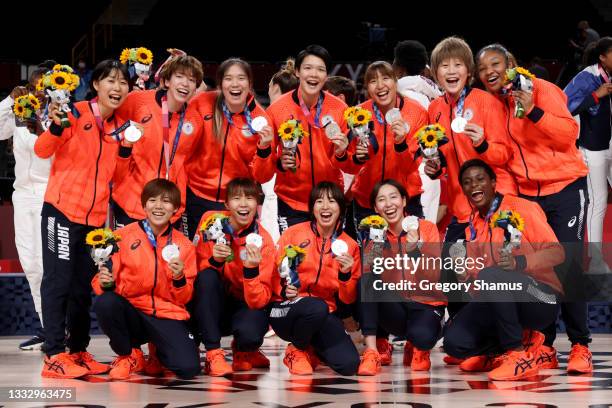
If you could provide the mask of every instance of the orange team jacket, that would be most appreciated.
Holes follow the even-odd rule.
[[[588,169],[576,144],[579,126],[567,108],[567,97],[563,91],[555,85],[547,81],[535,78],[533,82],[533,95],[534,107],[524,119],[514,118],[514,100],[511,96],[503,99],[506,124],[513,154],[508,164],[510,170],[517,179],[519,193],[529,196],[544,196],[557,193],[577,179],[587,175]]]
[[[324,129],[312,126],[307,120],[300,106],[296,90],[285,94],[266,109],[276,136],[270,149],[258,150],[252,164],[252,173],[256,180],[261,183],[269,181],[276,171],[275,194],[295,210],[302,211],[307,211],[309,194],[314,186],[321,181],[333,181],[343,188],[343,177],[339,166],[339,159],[335,157],[334,146],[327,137]],[[296,119],[301,121],[302,127],[310,134],[298,145],[297,168],[295,172],[282,170],[280,163],[282,144],[278,135],[278,130],[282,123],[290,119]],[[327,92],[322,92],[323,100],[321,111],[321,119],[328,115],[332,117],[344,133],[346,133],[346,122],[343,115],[347,105],[340,99]],[[316,111],[316,102],[310,110],[311,117],[314,121]],[[348,154],[345,154],[340,160],[348,160]]]
[[[538,204],[522,198],[508,195],[504,196],[498,195],[502,200],[496,212],[509,210],[520,215],[524,220],[524,228],[519,248],[513,250],[513,254],[517,260],[517,270],[526,273],[538,281],[546,284],[559,293],[563,293],[562,286],[553,268],[563,262],[565,257],[565,252],[547,221],[546,215]],[[471,221],[477,236],[467,244],[467,257],[474,259],[480,257],[484,258],[485,267],[495,266],[499,258],[499,250],[503,247],[504,239],[504,230],[499,227],[491,228],[490,224],[476,210],[471,217]],[[468,272],[473,278],[477,277],[479,270],[472,269]],[[471,230],[468,226],[466,230],[466,236],[471,238]]]
[[[144,219],[145,215],[140,200],[140,195],[145,184],[152,179],[166,177],[166,164],[163,144],[163,129],[161,99],[166,92],[162,90],[132,91],[120,108],[121,115],[142,124],[145,129],[144,136],[134,144],[131,158],[119,160],[112,199],[133,219]],[[184,165],[186,161],[193,153],[201,134],[202,122],[198,111],[189,103],[186,108],[185,115],[179,141],[169,174],[169,180],[177,184],[181,192],[181,208],[172,218],[173,222],[180,218],[185,206],[186,188],[187,179]],[[170,113],[169,142],[171,152],[177,134],[177,129],[181,114],[180,112]]]
[[[340,274],[340,268],[331,251],[332,240],[321,237],[312,222],[304,222],[288,228],[281,236],[277,244],[277,253],[275,259],[277,272],[284,253],[286,245],[298,245],[306,251],[304,259],[297,269],[301,287],[298,290],[298,296],[311,296],[320,298],[326,302],[331,313],[336,309],[336,294],[342,303],[349,304],[356,302],[358,286],[358,281],[361,275],[361,265],[359,248],[356,242],[343,231],[338,237],[346,242],[349,248],[348,252],[355,260],[351,272]],[[278,271],[274,276],[274,300],[282,300],[282,289],[286,282],[282,282]]]
[[[427,124],[427,113],[419,104],[408,98],[399,98],[399,107],[403,118],[410,127],[409,132],[404,142],[396,145],[394,141],[394,135],[390,126],[383,117],[384,124],[380,124],[376,118],[373,107],[373,100],[368,100],[359,106],[371,112],[373,131],[379,146],[379,150],[376,154],[370,145],[369,152],[369,159],[362,164],[353,156],[346,162],[356,163],[356,176],[351,189],[353,196],[361,207],[370,208],[369,197],[375,184],[380,181],[389,178],[405,183],[410,173],[417,173],[418,179],[418,168],[413,160],[415,148],[409,150],[409,145],[416,131],[421,127]],[[419,194],[420,184],[413,186],[408,183],[407,188],[412,187],[410,196]],[[350,143],[357,143],[356,139]]]
[[[398,282],[405,280],[416,283],[416,290],[403,293],[410,300],[437,306],[446,304],[446,296],[440,291],[427,291],[419,290],[419,282],[426,280],[430,282],[438,282],[440,278],[440,270],[441,264],[440,260],[441,252],[440,235],[435,224],[423,219],[419,219],[419,240],[421,244],[412,252],[406,252],[406,235],[403,231],[398,237],[391,231],[387,230],[387,241],[389,245],[384,247],[381,255],[377,255],[373,249],[375,244],[371,241],[367,243],[364,253],[364,262],[369,263],[364,268],[364,273],[370,272],[372,267],[371,262],[375,256],[381,256],[385,258],[395,258],[398,254],[401,258],[406,254],[414,259],[422,258],[416,271],[409,268],[394,268],[390,270],[386,269],[380,276],[384,282]]]
[[[516,188],[515,181],[506,168],[507,163],[511,155],[511,150],[505,127],[504,116],[500,111],[500,102],[494,97],[482,90],[473,88],[468,88],[464,103],[463,116],[471,123],[479,126],[484,129],[484,137],[478,146],[474,146],[471,140],[467,135],[454,133],[451,128],[451,122],[456,116],[456,106],[447,95],[440,96],[431,103],[428,110],[430,123],[439,123],[445,128],[449,142],[439,148],[446,163],[445,170],[448,174],[448,180],[447,187],[450,200],[450,212],[461,222],[467,222],[472,209],[467,199],[463,193],[458,178],[460,166],[469,159],[479,158],[491,165],[497,176],[497,189],[504,194],[516,194]]]
[[[217,270],[222,278],[228,285],[230,294],[239,300],[245,301],[250,309],[261,309],[269,303],[272,296],[272,278],[274,266],[275,245],[270,235],[259,222],[254,221],[251,225],[235,233],[231,243],[234,259],[230,262],[219,263],[212,257],[214,242],[205,242],[200,235],[197,242],[196,248],[198,267],[199,272],[210,267]],[[251,268],[244,267],[239,254],[246,246],[246,235],[256,231],[263,238],[262,255],[261,263],[257,267]],[[199,225],[209,216],[216,213],[230,214],[226,211],[209,211],[203,215]]]
[[[160,318],[179,320],[186,320],[190,318],[185,305],[191,300],[196,273],[196,261],[195,250],[191,242],[180,232],[170,227],[156,237],[157,249],[153,248],[142,225],[142,221],[137,221],[115,231],[122,238],[118,245],[120,250],[112,255],[112,271],[115,281],[114,292],[128,300],[135,308],[148,315]],[[162,257],[162,251],[168,242],[171,233],[171,242],[179,247],[180,258],[184,264],[183,277],[175,280],[167,262]],[[98,296],[103,293],[96,274],[92,280],[92,287]]]
[[[110,193],[109,184],[113,178],[121,146],[110,134],[123,123],[116,114],[103,122],[104,132],[100,132],[94,115],[88,100],[74,104],[80,116],[76,119],[72,114],[68,114],[71,126],[64,129],[53,123],[49,129],[39,136],[34,146],[35,154],[43,159],[55,155],[52,165],[44,201],[61,211],[71,221],[82,225],[101,226],[106,221]],[[121,148],[121,155],[128,158],[131,152],[130,148]]]
[[[219,92],[204,92],[194,98],[189,104],[196,107],[200,117],[203,118],[203,133],[195,153],[187,164],[186,168],[189,188],[198,196],[210,201],[225,201],[226,186],[233,178],[250,176],[250,165],[256,152],[259,136],[250,132],[247,126],[246,116],[243,112],[232,115],[233,126],[223,115],[223,124],[221,128],[224,143],[217,142],[213,130],[215,102]],[[270,119],[261,106],[251,97],[248,107],[252,119],[262,115],[270,124]]]

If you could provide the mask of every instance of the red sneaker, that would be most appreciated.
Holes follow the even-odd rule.
[[[492,370],[500,366],[503,360],[498,356],[478,355],[480,356],[473,356],[465,359],[459,364],[460,370],[467,372],[487,372]]]
[[[288,367],[291,374],[298,375],[309,375],[313,373],[313,369],[309,361],[308,352],[298,349],[292,344],[288,344],[287,349],[286,347],[285,355],[283,359],[283,363]]]
[[[443,358],[443,362],[447,365],[458,365],[462,363],[465,359],[456,358],[449,355],[445,355]]]
[[[539,347],[543,345],[545,338],[544,334],[538,331],[529,329],[524,329],[523,332],[522,343],[523,347],[526,352],[535,353],[539,348]]]
[[[258,350],[250,352],[249,353],[249,360],[253,368],[269,368],[270,366],[270,361],[262,351],[258,349]]]
[[[413,351],[414,347],[410,341],[406,341],[405,346],[404,344],[403,359],[403,366],[408,367],[410,367],[413,359]]]
[[[502,361],[499,366],[488,373],[489,380],[502,381],[521,380],[536,375],[539,369],[535,363],[534,354],[523,351],[509,351],[502,355]]]
[[[361,376],[374,376],[380,371],[381,367],[381,361],[380,355],[377,350],[370,349],[366,349],[363,354],[361,358],[361,362],[359,366],[357,374]]]
[[[204,373],[214,377],[218,377],[226,375],[232,372],[232,368],[229,364],[225,359],[225,353],[223,349],[219,348],[218,349],[208,350],[206,352],[206,356],[204,366]]]
[[[540,369],[555,369],[559,367],[557,356],[557,352],[555,348],[543,345],[535,352],[536,364]]]
[[[148,343],[148,347],[149,353],[145,363],[144,371],[147,375],[152,376],[157,376],[162,374],[166,370],[157,357],[155,344],[151,343]]]
[[[88,374],[88,369],[80,365],[76,364],[73,358],[69,354],[64,352],[64,353],[57,354],[51,357],[45,357],[41,374],[42,377],[64,379],[70,379],[84,376]]]
[[[84,351],[80,352],[69,354],[74,359],[75,363],[87,369],[89,375],[93,375],[104,374],[110,370],[110,366],[96,361],[93,357],[89,352]]]
[[[129,356],[118,356],[111,365],[112,366],[109,373],[109,377],[114,380],[127,380],[132,374],[140,372],[144,370],[145,361],[144,360],[144,356],[141,350],[134,348]]]
[[[376,338],[376,344],[377,350],[380,355],[381,359],[381,364],[384,366],[391,365],[392,359],[393,348],[389,342],[387,338]]]
[[[415,347],[414,346],[411,364],[411,371],[426,371],[430,370],[431,366],[430,357],[430,350],[420,350]]]
[[[567,373],[577,374],[581,374],[590,373],[593,371],[592,354],[587,346],[579,344],[573,344],[569,357],[567,369]]]

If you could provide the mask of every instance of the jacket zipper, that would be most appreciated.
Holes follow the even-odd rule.
[[[326,242],[326,238],[323,238],[320,257],[319,266],[316,279],[314,284],[316,285],[318,282],[321,272],[322,268],[322,264],[324,255],[325,244]]]
[[[387,127],[385,123],[384,127],[383,146],[382,168],[381,181],[381,182],[385,180],[385,175],[384,177],[385,172],[386,156],[386,152],[387,144],[386,146],[387,132]]]
[[[162,143],[160,153],[160,157],[159,161],[158,168],[157,178],[161,178],[161,172],[164,154],[164,142],[162,138]],[[172,116],[172,112],[168,112],[169,117],[168,119],[169,127],[171,124]],[[166,170],[167,172],[169,176],[169,169]]]
[[[221,164],[219,178],[216,200],[218,202],[220,199],[221,188],[223,171],[224,166],[225,152],[227,143],[227,139],[230,127],[230,123],[228,122],[226,129],[226,131],[224,137],[224,142],[222,152]]]
[[[90,209],[87,213],[85,220],[85,225],[89,225],[88,220],[89,216],[92,211],[94,207],[97,193],[97,181],[99,166],[99,161],[101,156],[102,150],[102,136],[99,131],[99,149],[98,156],[96,160],[96,167],[94,181],[94,192]]]
[[[311,172],[311,176],[312,186],[314,189],[315,185],[315,181],[314,164],[313,154],[312,137],[312,132],[310,122],[308,125],[308,132],[310,136],[309,139],[310,154]]]
[[[155,259],[154,280],[153,286],[151,292],[151,299],[152,303],[153,317],[157,316],[156,315],[155,302],[154,292],[156,287],[157,280],[158,266],[157,253],[157,249],[153,247]]]

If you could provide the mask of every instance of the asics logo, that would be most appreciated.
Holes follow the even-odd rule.
[[[577,218],[575,215],[568,223],[568,227],[572,228],[575,225]]]

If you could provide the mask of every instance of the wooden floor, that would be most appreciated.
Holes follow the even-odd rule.
[[[170,377],[161,378],[138,376],[126,382],[110,382],[107,376],[92,376],[77,380],[53,380],[40,378],[41,352],[20,350],[16,347],[22,338],[12,337],[0,337],[0,387],[48,386],[53,387],[76,387],[76,403],[34,402],[16,404],[0,400],[0,407],[141,407],[154,408],[224,406],[251,407],[371,407],[378,405],[419,408],[436,407],[519,407],[553,408],[559,407],[612,408],[612,335],[595,335],[592,347],[596,372],[588,376],[568,376],[565,371],[569,344],[562,333],[557,341],[561,354],[561,369],[541,371],[540,375],[527,381],[515,382],[489,382],[485,374],[471,375],[461,373],[457,367],[444,366],[440,350],[432,353],[432,368],[430,372],[413,373],[401,366],[402,350],[395,350],[393,364],[376,377],[339,377],[326,367],[318,368],[312,377],[290,376],[282,361],[285,343],[274,337],[266,340],[263,349],[272,361],[271,368],[217,378],[201,375],[189,382]],[[111,362],[113,355],[104,336],[93,339],[89,350],[101,361]],[[229,347],[229,339],[224,339],[224,345]]]

